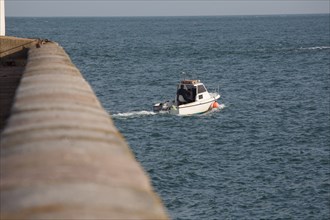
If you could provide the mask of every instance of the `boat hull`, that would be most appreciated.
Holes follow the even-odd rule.
[[[215,97],[214,99],[210,99],[206,101],[200,102],[195,102],[178,106],[177,105],[174,109],[173,106],[170,110],[170,113],[176,115],[188,115],[201,114],[207,112],[211,110],[213,106],[213,104],[216,100]]]

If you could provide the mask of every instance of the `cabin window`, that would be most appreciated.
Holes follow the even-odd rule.
[[[203,95],[199,95],[199,99],[203,99]]]
[[[198,93],[202,93],[207,91],[206,90],[204,86],[202,85],[198,85]]]

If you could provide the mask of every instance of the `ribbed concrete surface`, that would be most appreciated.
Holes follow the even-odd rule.
[[[54,43],[48,43],[39,48],[30,49],[27,65],[15,97],[14,103],[8,123],[1,137],[1,180],[0,184],[1,196],[1,219],[166,219],[167,215],[159,198],[153,191],[148,178],[118,131],[89,86],[61,47]]]

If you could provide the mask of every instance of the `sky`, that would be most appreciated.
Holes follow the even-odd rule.
[[[139,16],[207,16],[236,15],[261,15],[284,14],[309,14],[330,13],[330,0],[253,0],[163,0],[75,0],[5,0],[6,16],[24,17],[27,16],[37,17],[52,16]]]

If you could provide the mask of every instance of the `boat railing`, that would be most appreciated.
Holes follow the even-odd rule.
[[[218,84],[216,88],[212,87],[210,88],[209,93],[215,93],[220,94],[220,84]]]

